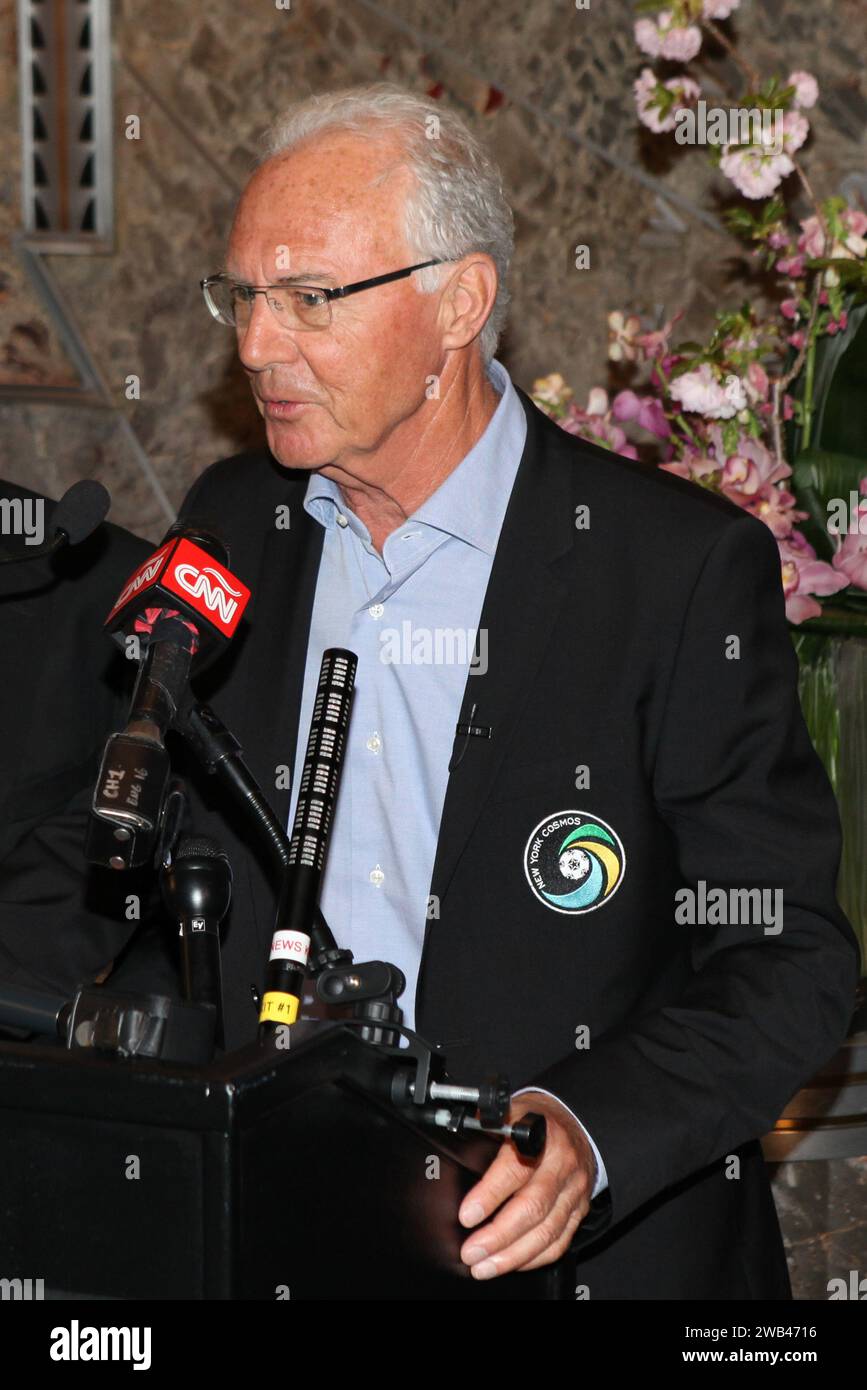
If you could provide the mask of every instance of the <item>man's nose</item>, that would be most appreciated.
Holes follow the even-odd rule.
[[[238,352],[242,366],[252,371],[261,370],[275,362],[284,363],[293,361],[300,356],[292,331],[280,326],[263,295],[254,295],[252,299],[251,313],[245,328],[238,333]]]

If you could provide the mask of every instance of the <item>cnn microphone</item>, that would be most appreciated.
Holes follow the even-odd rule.
[[[170,862],[161,872],[161,892],[167,911],[179,927],[183,990],[184,998],[190,1002],[212,1004],[216,1011],[216,1045],[222,1049],[224,1045],[220,925],[231,903],[232,873],[228,858],[216,840],[208,836],[185,836]]]
[[[54,508],[51,519],[52,539],[47,543],[34,549],[0,556],[0,564],[10,564],[33,560],[53,555],[66,546],[76,546],[89,537],[105,519],[111,504],[110,496],[106,488],[96,480],[79,480],[67,490]]]
[[[259,1018],[259,1041],[273,1035],[279,1026],[292,1023],[297,1019],[303,997],[304,978],[344,752],[357,665],[357,655],[347,650],[333,648],[324,651],[315,699],[286,868],[281,889]]]
[[[250,598],[250,591],[228,568],[228,553],[224,544],[212,533],[176,522],[158,548],[130,577],[105,620],[104,627],[122,647],[133,634],[145,642],[159,614],[177,614],[189,624],[196,637],[199,665],[232,639]]]
[[[208,532],[176,523],[158,548],[131,576],[105,620],[106,629],[123,647],[132,637],[145,648],[126,729],[108,737],[93,799],[85,849],[87,861],[122,870],[143,866],[153,857],[170,770],[164,735],[174,723],[185,699],[193,657],[200,664],[231,639],[247,605],[251,591],[227,569],[228,557],[224,544]]]

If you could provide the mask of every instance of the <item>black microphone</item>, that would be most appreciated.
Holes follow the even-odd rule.
[[[154,857],[171,766],[163,737],[175,723],[186,698],[192,659],[200,661],[212,655],[233,636],[251,593],[227,568],[227,548],[212,534],[176,522],[159,547],[130,577],[106,619],[105,627],[123,647],[131,637],[145,648],[126,729],[108,738],[94,793],[85,849],[87,861],[122,870],[142,866]]]
[[[85,846],[85,856],[88,861],[121,870],[139,867],[153,857],[155,842],[159,834],[171,767],[163,736],[173,723],[186,694],[196,638],[179,616],[159,615],[154,622],[144,659],[139,669],[126,728],[108,737],[93,796]]]
[[[161,872],[161,892],[167,910],[179,927],[184,998],[192,1002],[212,1004],[216,1011],[216,1044],[222,1049],[224,1044],[220,925],[230,905],[232,886],[232,872],[227,855],[211,836],[185,836],[170,863]]]
[[[79,480],[69,488],[54,508],[51,519],[52,539],[47,543],[32,550],[0,556],[0,564],[8,564],[33,560],[55,554],[64,547],[78,545],[95,531],[105,518],[111,505],[110,495],[105,487],[96,480]]]
[[[296,1021],[303,997],[303,987],[311,936],[316,922],[316,910],[344,752],[358,657],[348,650],[328,648],[323,655],[300,784],[287,867],[283,877],[259,1017],[261,1041],[281,1026]]]

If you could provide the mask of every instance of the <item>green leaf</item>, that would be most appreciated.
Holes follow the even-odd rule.
[[[857,492],[860,480],[867,472],[867,440],[864,454],[858,455],[838,454],[825,449],[811,448],[802,452],[794,462],[792,482],[800,507],[809,512],[809,520],[803,523],[801,528],[821,559],[830,561],[836,549],[827,529],[829,500],[842,498],[848,507],[850,492]]]
[[[827,340],[842,339],[842,351],[836,359],[835,367],[821,401],[814,390],[816,405],[813,443],[840,454],[867,457],[867,353],[867,304],[851,309],[845,333],[839,333]]]
[[[800,625],[790,625],[790,632],[799,664],[799,693],[803,713],[812,741],[823,762],[836,791],[839,766],[840,736],[840,717],[835,665],[835,634],[826,632],[811,626],[820,620],[810,620]]]
[[[860,613],[839,607],[834,603],[824,604],[821,617],[809,619],[799,625],[789,625],[799,634],[854,636],[867,637],[867,611]],[[834,600],[841,596],[835,595]]]
[[[740,434],[740,427],[738,422],[733,419],[725,421],[722,427],[722,436],[723,446],[726,456],[733,454],[736,450]]]
[[[813,270],[821,270],[833,269],[837,275],[842,285],[849,287],[853,287],[867,283],[867,263],[843,257],[831,258],[822,257],[805,262],[807,268]]]
[[[848,326],[845,332],[821,337],[816,341],[813,390],[814,407],[812,444],[843,453],[859,453],[867,441],[867,393],[864,389],[864,358],[867,347],[867,305],[849,302]],[[850,361],[853,368],[857,360],[861,362],[861,387],[846,391],[847,401],[835,395],[829,412],[829,396],[844,357],[858,340],[856,355]],[[786,454],[789,459],[797,457],[802,447],[803,431],[796,421],[791,420],[786,423]],[[852,412],[848,434],[857,436],[858,442],[854,450],[847,444],[840,444],[836,412],[841,408]],[[803,368],[790,388],[790,394],[799,400],[803,395],[805,376]],[[795,349],[791,349],[784,368],[788,371],[797,354]],[[851,382],[852,371],[847,369],[845,380]]]
[[[755,216],[749,209],[739,206],[724,210],[722,216],[725,223],[734,233],[756,240],[764,240],[773,228],[779,224],[785,213],[785,207],[780,201],[773,199],[763,205]],[[779,251],[773,251],[773,258],[778,257]]]

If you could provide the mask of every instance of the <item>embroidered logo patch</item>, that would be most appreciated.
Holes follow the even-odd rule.
[[[570,915],[592,911],[609,901],[623,879],[626,861],[625,851],[619,838],[609,825],[593,814],[570,809],[547,816],[531,833],[524,852],[524,868],[529,885],[536,896],[548,907]]]

